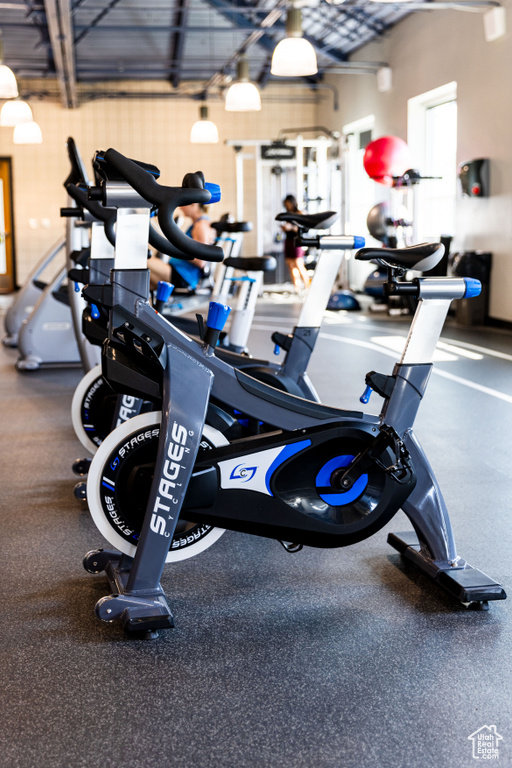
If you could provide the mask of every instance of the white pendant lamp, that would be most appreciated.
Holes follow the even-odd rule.
[[[259,90],[254,84],[250,82],[249,73],[249,65],[247,60],[244,56],[237,61],[237,81],[230,86],[227,92],[225,102],[225,110],[234,112],[241,111],[261,111],[261,100]]]
[[[200,118],[197,122],[193,124],[191,131],[190,138],[190,143],[207,144],[219,143],[219,136],[217,127],[212,121],[208,120],[208,109],[206,105],[201,105],[200,110]]]
[[[287,36],[279,42],[274,51],[271,64],[271,74],[278,76],[306,76],[316,74],[318,70],[316,55],[314,48],[308,41],[303,38],[302,25],[302,11],[298,8],[290,8],[287,13],[286,28]]]
[[[43,140],[41,130],[39,126],[36,122],[32,121],[33,122],[20,123],[14,127],[13,142],[16,144],[41,144]]]
[[[3,43],[0,39],[0,99],[8,99],[15,98],[19,95],[15,76],[11,69],[2,63],[3,61]]]
[[[33,122],[32,110],[27,102],[16,99],[5,103],[0,111],[0,126],[5,127],[14,127],[19,124]]]

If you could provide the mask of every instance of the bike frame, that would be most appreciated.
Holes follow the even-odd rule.
[[[430,377],[433,353],[451,302],[466,295],[465,279],[419,279],[419,302],[402,355],[389,379],[389,391],[379,416],[331,408],[277,391],[234,369],[215,355],[212,347],[190,339],[152,309],[146,298],[148,275],[146,263],[149,209],[139,209],[119,216],[114,269],[111,276],[112,290],[111,337],[120,332],[136,334],[140,344],[163,364],[163,378],[161,391],[162,417],[154,477],[140,539],[133,558],[108,550],[85,557],[90,570],[106,570],[114,593],[97,603],[97,616],[106,621],[121,618],[126,629],[150,629],[173,626],[172,615],[160,585],[162,571],[194,467],[210,398],[229,402],[231,407],[284,431],[305,429],[320,425],[326,430],[340,423],[362,425],[376,431],[383,423],[393,428],[410,452],[417,477],[416,487],[402,507],[412,524],[417,538],[408,543],[398,538],[394,545],[463,602],[504,597],[502,588],[457,555],[448,513],[433,471],[413,431],[413,424]],[[123,385],[123,367],[114,348],[104,357],[104,370],[108,379]],[[179,454],[179,475],[173,482],[172,501],[165,492],[169,458]],[[258,458],[258,438],[248,438],[254,447],[248,452],[244,444],[244,457]],[[235,444],[223,449],[223,460],[237,456],[241,447]],[[122,234],[125,224],[131,236],[126,239]]]

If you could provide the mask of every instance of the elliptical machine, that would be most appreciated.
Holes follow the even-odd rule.
[[[19,347],[19,356],[15,366],[18,371],[34,371],[43,366],[83,366],[85,370],[98,360],[88,361],[86,352],[76,334],[76,316],[79,311],[80,296],[68,279],[71,255],[88,244],[86,230],[79,226],[75,218],[69,218],[67,224],[65,238],[57,243],[36,266],[6,314],[5,325],[8,335],[3,344]],[[63,185],[67,188],[71,184],[89,184],[87,173],[74,139],[68,137],[67,147],[71,170]],[[61,266],[48,283],[41,281],[42,273],[65,251],[66,263]]]

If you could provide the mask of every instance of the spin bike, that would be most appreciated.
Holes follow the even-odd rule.
[[[111,270],[114,264],[115,229],[117,210],[101,204],[94,196],[102,182],[107,180],[114,184],[126,184],[109,164],[105,163],[102,153],[96,153],[93,162],[96,186],[89,187],[71,182],[65,187],[75,207],[61,209],[61,216],[72,217],[91,228],[90,246],[86,251],[88,262],[85,268],[71,270],[69,274],[73,283],[101,286],[109,283]],[[71,411],[73,427],[79,440],[88,451],[93,453],[106,435],[117,425],[151,407],[141,399],[128,395],[116,395],[102,376],[100,364],[88,370],[78,385],[73,396]],[[84,307],[81,319],[81,327],[77,330],[91,346],[101,347],[107,335],[108,314],[97,305],[89,303]],[[175,255],[175,249],[151,226],[149,232],[149,243],[164,254]],[[78,459],[73,464],[73,469],[79,476],[87,473],[90,459]],[[79,483],[74,490],[76,497],[85,500],[85,486]],[[158,176],[160,171],[154,166],[143,164],[146,171]],[[129,215],[129,205],[121,205],[122,210]]]
[[[110,384],[161,401],[162,412],[140,415],[112,432],[97,451],[90,468],[87,493],[90,510],[98,529],[115,549],[89,552],[83,564],[90,573],[106,572],[112,592],[96,604],[96,616],[107,622],[119,619],[127,632],[148,632],[173,626],[173,617],[159,580],[166,562],[180,561],[205,549],[227,529],[279,540],[289,552],[307,546],[330,548],[349,545],[369,537],[383,527],[401,507],[415,529],[407,534],[390,534],[389,542],[461,603],[481,607],[506,596],[502,587],[457,555],[448,512],[432,468],[412,428],[432,370],[432,356],[452,299],[477,295],[481,284],[468,278],[424,278],[399,283],[398,276],[410,269],[429,271],[443,255],[442,244],[426,244],[385,252],[389,293],[415,295],[419,302],[403,353],[390,376],[369,372],[366,383],[384,399],[380,414],[372,415],[329,407],[279,391],[228,365],[215,355],[215,345],[225,321],[225,306],[212,303],[203,342],[186,337],[151,308],[147,298],[146,246],[149,209],[138,203],[139,234],[132,233],[130,254],[117,249],[108,302],[110,309],[109,337],[103,348],[103,370]],[[216,248],[187,240],[172,221],[176,206],[210,200],[207,190],[162,187],[149,175],[137,186],[146,199],[160,194],[158,217],[164,235],[188,258],[221,259]],[[231,442],[205,422],[210,403],[233,407],[274,427],[272,431]],[[137,165],[110,149],[106,154],[130,183],[140,174]],[[364,249],[356,255],[361,260],[383,259],[381,249]]]
[[[278,214],[298,225],[302,244],[332,251],[321,255],[297,324],[290,334],[275,332],[272,337],[277,355],[283,348],[285,352],[283,363],[258,359],[242,353],[246,346],[256,300],[254,272],[266,268],[265,257],[242,257],[230,255],[222,261],[230,272],[218,288],[220,298],[224,297],[234,269],[248,270],[233,314],[238,322],[230,324],[230,346],[221,344],[216,353],[228,363],[277,388],[308,399],[319,401],[318,395],[306,371],[317,340],[326,306],[345,250],[364,245],[363,237],[317,235],[306,237],[310,229],[325,230],[338,218],[336,213],[329,211],[313,214]],[[81,443],[89,452],[94,453],[112,427],[140,413],[143,401],[125,393],[121,401],[115,398],[104,380],[99,367],[89,372],[78,385],[72,402],[72,419],[75,432]],[[112,223],[107,214],[98,212],[99,203],[88,200],[84,192],[76,188],[68,190],[78,204],[96,217],[109,222],[108,240],[113,244]],[[102,168],[102,182],[120,184],[119,171],[98,151],[92,166]],[[113,263],[107,260],[107,267],[91,269],[90,282],[97,285],[108,282],[107,274]],[[196,321],[183,325],[183,318],[166,316],[176,326],[187,333],[201,333]],[[154,242],[155,231],[151,227],[149,241],[165,253],[176,253],[169,243]],[[95,332],[89,308],[84,318],[84,332],[93,339]],[[186,185],[202,188],[204,183],[199,174],[186,174]],[[125,190],[125,197],[117,200],[118,210],[129,209],[131,202],[129,192]],[[73,466],[77,474],[85,475],[90,461],[83,459]],[[102,312],[94,293],[102,288],[87,290],[96,312]],[[155,167],[146,165],[143,178],[150,174],[157,179],[159,172]],[[74,495],[83,500],[85,496],[85,488],[78,484]],[[96,258],[96,247],[93,241],[90,265],[101,263]],[[102,323],[99,338],[101,344],[106,335],[106,325]],[[100,193],[99,187],[91,193],[99,199]],[[234,232],[240,231],[240,222],[233,225]],[[102,249],[98,245],[98,257],[102,256]],[[229,224],[223,223],[222,227],[229,230]],[[165,306],[159,310],[165,314]]]

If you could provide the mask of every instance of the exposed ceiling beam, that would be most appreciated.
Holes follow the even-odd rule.
[[[88,25],[81,32],[75,39],[75,44],[77,44],[95,27],[100,23],[104,17],[108,15],[113,8],[121,2],[121,0],[110,0],[107,6],[102,9]]]
[[[253,44],[257,43],[267,51],[268,55],[272,53],[275,47],[275,42],[271,36],[267,34],[265,30],[274,25],[285,11],[286,5],[286,0],[277,0],[274,8],[254,26],[254,31],[249,35],[226,61],[221,69],[212,75],[205,86],[205,92],[212,87],[222,85],[225,75],[229,69]],[[207,0],[213,7],[225,16],[238,28],[245,28],[247,23],[245,18],[241,13],[237,13],[230,2],[226,0]],[[251,9],[257,11],[258,2]]]
[[[238,51],[230,60],[236,61],[240,53],[244,53],[252,44],[256,43],[268,52],[273,52],[276,44],[274,39],[266,33],[266,29],[274,25],[285,11],[287,3],[286,0],[277,0],[274,9],[267,13],[263,19],[258,23],[253,25],[253,32],[240,47]],[[207,0],[208,4],[210,5],[226,18],[238,29],[247,29],[247,18],[243,15],[241,6],[234,6],[230,0]],[[254,12],[259,11],[257,7],[258,3],[253,3],[251,10]]]
[[[49,33],[54,64],[60,90],[62,103],[65,108],[76,108],[78,104],[75,64],[75,55],[72,28],[70,0],[44,0],[46,16]]]
[[[189,6],[189,0],[178,0],[177,6],[175,10],[175,22],[177,26],[174,36],[170,54],[170,61],[177,64],[177,71],[175,71],[171,79],[171,83],[174,88],[178,88],[180,81],[180,71],[182,64],[185,39],[187,28],[187,21]]]

